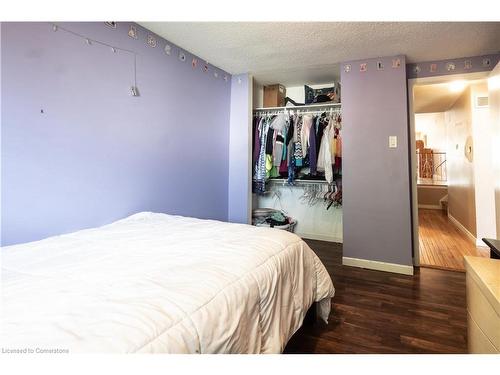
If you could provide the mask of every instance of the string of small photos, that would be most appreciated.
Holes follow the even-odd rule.
[[[91,38],[59,25],[55,23],[51,23],[52,29],[55,33],[60,30],[82,39],[89,45],[98,44],[109,48],[114,53],[120,51],[132,54],[133,58],[133,67],[134,71],[133,84],[130,88],[130,92],[132,96],[139,96],[139,91],[137,85],[137,52],[110,44],[96,39]],[[138,40],[138,34],[136,26],[130,25],[128,33],[128,36],[134,39]],[[152,35],[148,33],[147,44],[151,47],[156,48],[157,44],[158,44],[156,38]],[[185,62],[187,59],[186,53],[180,50],[178,58],[181,62]],[[165,54],[170,56],[172,52],[172,46],[167,43],[164,48]],[[197,58],[193,57],[191,62],[193,70],[197,67],[199,62]],[[118,23],[114,22],[105,22],[106,26],[116,29]],[[202,71],[206,73],[209,71],[209,66],[208,62],[205,62],[202,67]],[[219,76],[219,72],[215,69],[213,69],[213,75],[216,80]],[[223,74],[223,79],[227,82],[229,78],[227,74]]]

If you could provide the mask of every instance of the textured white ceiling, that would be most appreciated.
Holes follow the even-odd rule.
[[[233,74],[251,72],[259,83],[267,84],[278,82],[287,85],[308,83],[315,84],[330,82],[339,77],[339,63],[343,61],[400,54],[406,55],[408,62],[417,62],[469,56],[500,52],[500,22],[452,22],[412,22],[303,22],[299,23],[283,22],[140,22],[141,25],[192,53]]]

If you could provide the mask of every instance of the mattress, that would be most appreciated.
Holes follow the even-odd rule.
[[[307,310],[314,302],[318,302],[319,314],[325,321],[328,317],[334,286],[324,266],[307,244],[294,234],[276,229],[146,212],[142,212],[104,226],[24,244],[2,247],[2,347],[12,350],[37,350],[74,352],[225,353],[280,353],[293,334],[301,325]]]

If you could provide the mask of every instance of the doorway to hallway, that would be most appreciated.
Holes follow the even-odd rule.
[[[489,251],[481,241],[482,237],[496,237],[496,227],[491,129],[488,102],[488,88],[486,75],[471,74],[459,76],[435,77],[417,80],[410,85],[410,115],[413,140],[413,152],[412,169],[414,174],[413,203],[416,245],[414,241],[416,264],[421,266],[460,271],[464,271],[463,256],[489,256]]]

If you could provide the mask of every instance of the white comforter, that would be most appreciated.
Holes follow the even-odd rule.
[[[299,328],[308,309],[314,301],[319,302],[320,315],[327,320],[334,289],[331,279],[319,259],[299,237],[286,231],[152,213],[139,213],[105,226],[25,244],[2,248],[2,347],[10,349],[67,349],[71,352],[153,352],[176,353],[280,353],[292,334]]]

